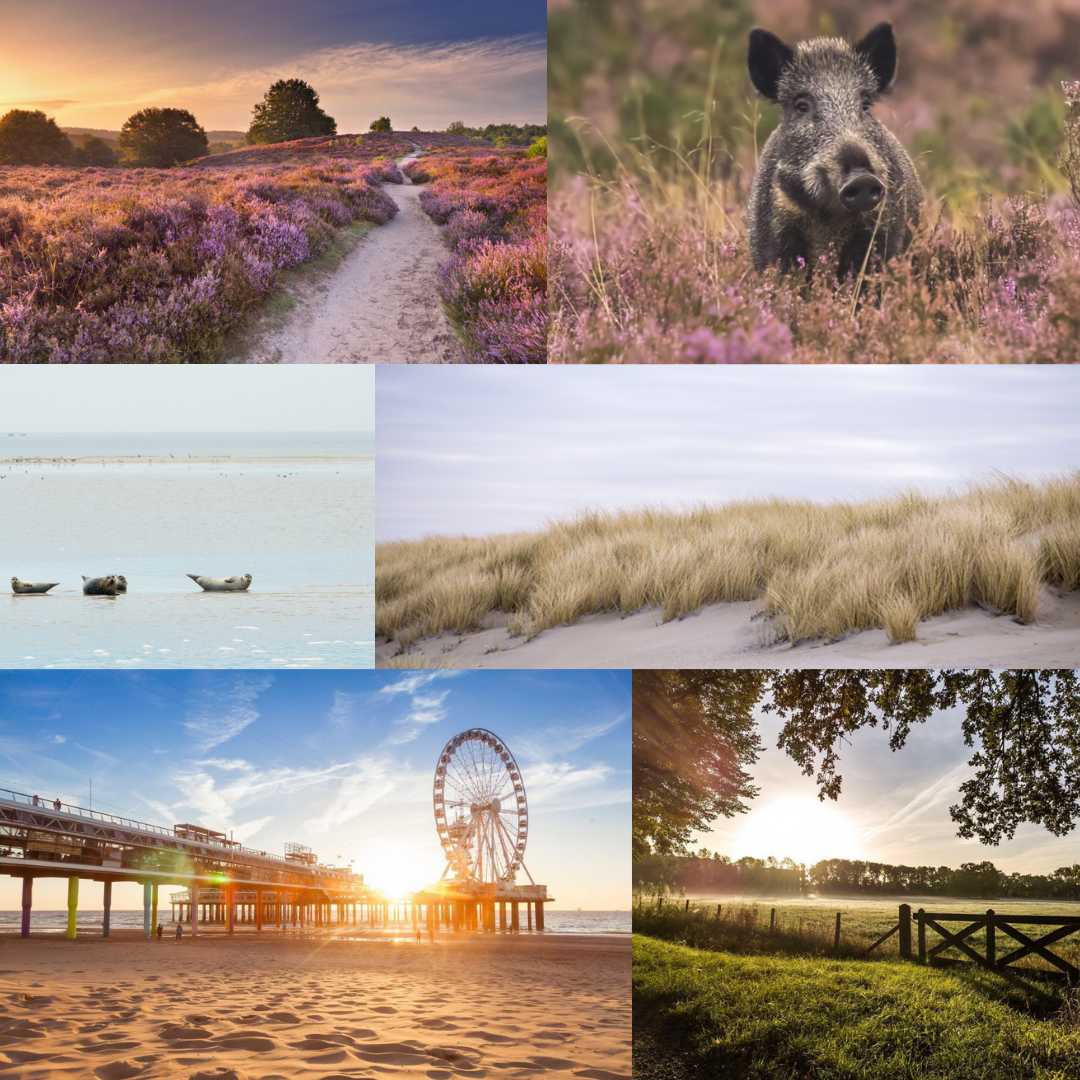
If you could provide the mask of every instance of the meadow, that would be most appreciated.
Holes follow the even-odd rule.
[[[1036,483],[1002,479],[969,485],[965,491],[934,496],[911,491],[890,497],[824,504],[804,500],[764,499],[682,510],[646,508],[616,512],[587,511],[535,531],[476,538],[437,536],[376,546],[376,636],[407,650],[413,643],[448,630],[461,633],[480,627],[493,612],[508,612],[510,633],[527,637],[596,612],[616,611],[625,616],[651,606],[666,623],[709,604],[756,601],[760,616],[759,643],[841,637],[854,629],[883,628],[891,642],[914,640],[921,620],[974,604],[1033,623],[1046,589],[1064,594],[1080,586],[1080,473]]]
[[[275,289],[282,273],[326,253],[340,231],[357,223],[386,224],[398,210],[382,185],[403,182],[394,159],[410,152],[415,144],[437,151],[449,146],[476,145],[467,138],[439,133],[409,132],[311,139],[216,154],[171,170],[0,166],[0,361],[16,363],[213,362],[224,339],[250,309]]]
[[[549,363],[1027,363],[1080,361],[1080,82],[1079,28],[1068,0],[1046,0],[1033,17],[1002,0],[939,3],[909,0],[899,4],[778,0],[738,0],[720,7],[688,0],[676,7],[616,0],[602,10],[571,0],[552,4],[550,89],[554,168],[551,223],[551,322]],[[778,121],[778,110],[751,91],[746,71],[746,36],[753,25],[769,27],[790,43],[819,33],[856,39],[880,19],[892,19],[899,35],[900,73],[897,88],[875,112],[910,152],[927,193],[910,252],[880,269],[870,266],[839,281],[831,255],[794,274],[752,271],[747,242],[746,204],[760,149]]]
[[[446,149],[405,165],[405,172],[413,182],[430,185],[420,196],[421,207],[441,229],[450,256],[439,272],[439,291],[459,337],[458,348],[461,361],[476,363],[545,363],[547,330],[547,158],[529,155],[527,150]]]

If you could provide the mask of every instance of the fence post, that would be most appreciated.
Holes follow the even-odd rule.
[[[838,955],[841,925],[841,912],[837,912],[836,919],[834,946],[834,956]]]
[[[717,906],[716,913],[716,917],[719,918],[721,914],[721,909],[722,905],[718,903]]]
[[[770,923],[770,933],[774,932],[775,924],[775,908],[771,908]]]
[[[689,910],[689,899],[687,898],[685,902],[684,911],[684,912],[688,912]]]
[[[995,917],[995,913],[993,909],[988,909],[987,914],[986,941],[986,956],[987,966],[992,969],[996,966],[996,960]]]
[[[925,963],[926,959],[925,916],[925,909],[919,908],[917,914],[918,951],[919,963]]]
[[[899,943],[900,957],[907,960],[911,960],[911,905],[901,904],[899,908]]]
[[[661,910],[663,901],[663,896],[659,892],[657,895],[657,911]]]

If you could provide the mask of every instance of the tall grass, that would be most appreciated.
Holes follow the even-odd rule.
[[[765,618],[764,639],[795,642],[812,637],[838,638],[855,629],[882,627],[893,641],[913,640],[920,620],[975,604],[1034,623],[1044,588],[1066,592],[1080,585],[1080,476],[1079,472],[1033,484],[1003,477],[971,484],[962,492],[934,496],[912,491],[893,497],[827,504],[772,498],[677,510],[648,507],[616,512],[589,510],[536,531],[476,538],[437,537],[380,544],[376,552],[376,634],[405,648],[423,637],[478,628],[491,611],[510,612],[511,633],[530,635],[596,612],[617,611],[625,616],[648,606],[659,609],[665,622],[717,602],[754,601]]]

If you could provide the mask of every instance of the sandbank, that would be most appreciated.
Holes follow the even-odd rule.
[[[548,629],[529,640],[510,636],[500,615],[488,616],[488,628],[462,635],[445,634],[419,641],[407,656],[434,666],[501,668],[763,668],[1073,667],[1080,665],[1080,591],[1060,597],[1047,589],[1041,599],[1038,623],[1022,625],[1009,615],[997,615],[975,606],[918,622],[914,642],[890,644],[883,630],[855,631],[832,643],[821,639],[766,645],[767,626],[756,602],[718,603],[664,624],[659,609],[646,609],[625,617],[613,612],[583,617],[571,625]],[[397,643],[380,641],[376,649],[376,667],[384,666],[398,651]]]
[[[36,1080],[70,1077],[250,1080],[374,1078],[385,1076],[449,1080],[457,1076],[531,1078],[554,1073],[597,1080],[629,1080],[631,1074],[630,939],[564,936],[436,938],[435,942],[348,940],[327,936],[202,936],[193,940],[145,940],[136,932],[115,932],[111,939],[0,936],[0,1067],[8,1076]]]

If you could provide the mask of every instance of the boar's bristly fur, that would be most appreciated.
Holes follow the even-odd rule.
[[[815,38],[791,47],[766,30],[754,29],[749,36],[748,67],[756,89],[782,108],[781,122],[765,143],[753,183],[748,210],[751,255],[757,271],[778,264],[784,269],[813,264],[832,248],[842,274],[861,267],[871,244],[877,257],[885,261],[908,248],[918,216],[923,191],[911,159],[898,140],[873,115],[872,106],[894,83],[898,55],[891,25],[882,22],[854,46],[837,38]]]

